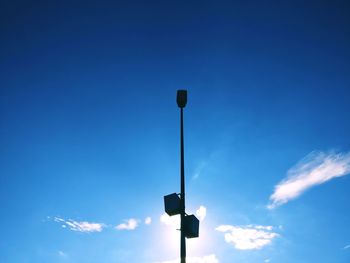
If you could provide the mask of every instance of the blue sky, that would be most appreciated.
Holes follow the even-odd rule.
[[[2,1],[0,9],[0,144],[0,191],[1,217],[0,262],[120,262],[161,263],[178,262],[179,243],[176,219],[164,216],[163,195],[179,191],[179,111],[176,104],[176,89],[188,89],[188,103],[185,109],[185,160],[187,211],[201,218],[200,237],[187,242],[189,263],[328,262],[344,263],[350,261],[350,208],[349,204],[350,170],[350,48],[350,4],[344,1],[147,1],[81,2],[77,1]]]

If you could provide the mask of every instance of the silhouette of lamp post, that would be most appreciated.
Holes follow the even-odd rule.
[[[181,214],[180,215],[181,222],[180,227],[181,234],[180,241],[180,253],[181,263],[186,263],[186,238],[195,238],[199,236],[199,220],[193,215],[187,215],[185,211],[185,189],[184,166],[184,143],[183,120],[183,109],[186,105],[187,101],[187,90],[177,90],[177,104],[180,109],[180,165],[181,187],[181,194],[174,193],[164,196],[165,212],[170,216]]]

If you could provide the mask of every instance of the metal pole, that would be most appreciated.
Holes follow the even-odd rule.
[[[184,229],[185,208],[185,190],[184,169],[184,142],[183,121],[183,109],[182,107],[180,108],[181,112],[181,117],[180,132],[181,158],[181,208],[181,232],[180,245],[180,249],[181,263],[186,263],[186,243]]]

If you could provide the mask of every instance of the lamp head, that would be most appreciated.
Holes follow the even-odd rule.
[[[177,104],[179,108],[184,108],[186,106],[187,100],[187,90],[177,90]]]

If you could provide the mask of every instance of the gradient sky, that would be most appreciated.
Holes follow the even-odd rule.
[[[5,1],[0,4],[0,221],[2,227],[0,243],[0,261],[8,263],[72,262],[83,263],[134,263],[175,262],[179,255],[179,243],[176,219],[164,216],[163,195],[179,191],[179,111],[176,104],[176,89],[188,89],[188,103],[185,109],[185,160],[187,211],[201,218],[200,237],[188,241],[188,263],[296,263],[350,263],[350,207],[349,202],[350,168],[350,5],[348,1],[98,1]]]

